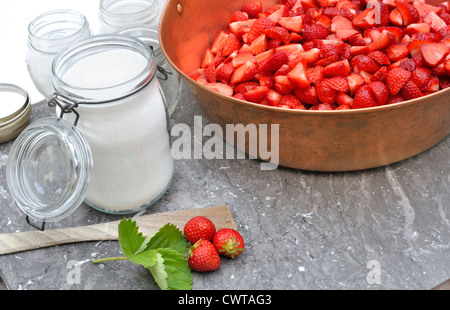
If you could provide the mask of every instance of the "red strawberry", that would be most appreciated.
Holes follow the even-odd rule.
[[[307,70],[307,76],[310,83],[315,84],[320,83],[324,78],[323,67],[319,66],[316,66],[312,67],[308,67]]]
[[[408,58],[404,58],[406,59],[401,60],[399,64],[399,67],[408,71],[413,72],[415,70],[416,66],[415,62],[412,59]]]
[[[444,59],[449,53],[449,47],[442,43],[428,43],[423,45],[422,44],[421,49],[422,55],[425,61],[429,66],[434,67]]]
[[[219,268],[221,263],[219,255],[214,245],[209,240],[202,239],[191,246],[191,247],[188,253],[188,264],[191,269],[198,272],[204,272],[213,271]]]
[[[387,86],[383,83],[379,81],[374,81],[369,84],[369,85],[372,90],[374,97],[379,105],[384,105],[388,103],[389,96],[389,92]]]
[[[367,85],[364,85],[359,88],[356,92],[355,96],[354,97],[352,108],[356,109],[373,107],[378,106],[378,104],[374,97],[371,87]]]
[[[259,13],[262,13],[262,3],[258,1],[259,2],[249,2],[243,5],[242,9],[240,10],[248,14],[249,18],[257,18]]]
[[[251,80],[254,78],[257,72],[257,66],[254,62],[248,61],[246,63],[235,69],[231,76],[230,81],[231,84],[235,84]]]
[[[385,83],[386,79],[386,77],[388,70],[386,66],[382,66],[379,70],[372,75],[371,80],[372,81],[380,81],[384,83]]]
[[[333,55],[338,55],[338,56],[342,54],[342,48],[339,46],[332,44],[325,44],[320,48],[319,53],[319,54],[321,58],[325,58],[329,57]]]
[[[214,54],[216,54],[222,51],[224,45],[229,35],[227,32],[223,31],[221,31],[216,37],[213,42],[211,48],[211,52]]]
[[[320,25],[316,24],[304,24],[302,30],[302,34],[303,38],[307,41],[311,41],[315,39],[323,39],[327,37],[329,33],[328,34],[328,30],[324,27]]]
[[[378,50],[377,51],[373,51],[368,54],[369,57],[375,60],[378,64],[383,65],[390,65],[391,63],[388,56],[383,52]]]
[[[218,230],[215,236],[214,235],[213,243],[218,253],[225,256],[233,259],[240,255],[244,250],[245,246],[244,241],[240,233],[233,229],[227,228],[223,228]]]
[[[288,94],[284,95],[279,104],[281,106],[286,106],[292,109],[293,108],[297,106],[301,105],[301,102],[295,95],[291,94]]]
[[[222,52],[222,56],[227,56],[231,55],[234,51],[238,50],[241,46],[241,43],[233,33],[231,33],[227,38],[224,43],[224,44]]]
[[[335,62],[330,64],[326,66],[323,70],[324,75],[332,77],[333,76],[344,76],[348,75],[351,71],[351,68],[349,63],[346,59],[344,60]]]
[[[294,90],[295,95],[299,98],[301,102],[311,105],[318,104],[318,99],[314,85],[309,88],[299,89],[298,88]]]
[[[265,29],[264,32],[269,38],[274,39],[279,39],[282,43],[287,44],[291,41],[290,40],[291,36],[289,31],[282,27],[276,26],[274,27]]]
[[[247,81],[249,82],[244,82],[240,83],[236,86],[235,91],[237,93],[241,93],[243,94],[254,89],[258,86],[259,86],[259,83],[254,81]]]
[[[411,77],[411,72],[405,70],[401,68],[395,68],[393,69],[387,73],[386,79],[386,83],[388,87],[389,91],[391,95],[396,95]]]
[[[249,19],[249,18],[248,14],[244,12],[239,10],[239,11],[234,11],[230,17],[229,23],[232,23],[238,21],[244,21]]]
[[[359,74],[354,72],[352,72],[347,76],[348,84],[349,82],[349,87],[350,95],[353,96],[356,92],[365,82],[365,78]]]
[[[288,54],[283,50],[279,50],[274,53],[273,56],[259,66],[258,71],[259,72],[275,72],[280,69],[283,65],[288,63],[289,59]]]
[[[431,70],[427,68],[421,67],[420,67],[415,70],[412,73],[410,80],[420,88],[423,86],[424,86],[431,76]]]
[[[278,106],[280,103],[283,97],[283,95],[272,89],[270,89],[267,93],[266,97],[266,101],[267,101],[269,105],[274,106]]]
[[[202,216],[198,216],[191,219],[185,224],[184,229],[184,234],[187,240],[194,244],[201,239],[212,241],[214,236],[216,232],[216,228],[214,224],[211,220],[206,217]]]
[[[361,12],[353,18],[352,22],[355,27],[362,28],[370,28],[374,26],[375,24],[375,15],[372,8],[368,8]]]
[[[232,88],[229,85],[221,83],[207,83],[205,86],[226,96],[232,96],[234,92]]]
[[[289,80],[295,87],[300,88],[305,88],[310,86],[310,83],[307,76],[306,70],[306,66],[303,62],[299,62],[287,75],[287,76]]]
[[[400,93],[404,98],[408,100],[417,98],[423,96],[423,95],[422,91],[418,88],[416,84],[409,80],[406,83],[401,90]]]
[[[228,84],[233,73],[235,69],[235,68],[232,62],[226,64],[222,64],[217,70],[216,73],[216,77],[217,81],[219,81],[223,83]]]
[[[369,44],[368,49],[369,47],[369,51],[381,50],[389,46],[394,42],[395,38],[389,31],[385,30],[383,30],[379,37]]]
[[[280,25],[289,31],[297,33],[301,32],[303,25],[303,21],[302,16],[294,16],[290,17],[281,17],[278,22]]]
[[[216,70],[214,65],[212,62],[204,71],[204,76],[207,82],[210,83],[214,83],[217,81],[216,76]]]
[[[436,76],[431,75],[427,82],[419,89],[424,92],[434,92],[439,91],[439,90],[441,86],[440,79]]]
[[[263,101],[267,94],[269,90],[270,89],[266,86],[259,86],[254,89],[244,94],[245,99],[248,101],[256,103]]]
[[[320,102],[328,104],[334,104],[336,100],[337,91],[328,87],[325,86],[321,83],[320,83],[316,85],[316,90],[317,96]]]
[[[439,30],[440,30],[447,27],[447,24],[434,12],[429,12],[423,19],[423,21],[429,25],[434,31],[439,32]]]
[[[434,42],[426,40],[411,40],[407,45],[407,47],[412,57],[417,56],[415,55],[421,54],[421,47],[425,44],[430,43],[434,43]]]
[[[353,98],[346,94],[347,93],[342,92],[338,92],[336,98],[336,103],[340,106],[345,106],[343,105],[350,107],[353,105]]]
[[[410,52],[410,51],[406,46],[399,44],[394,44],[387,48],[386,53],[386,54],[391,62],[395,62],[404,58],[408,56]]]
[[[359,72],[363,71],[368,73],[372,73],[372,74],[379,70],[381,66],[374,60],[368,56],[366,55],[356,55],[356,56],[352,58],[350,64],[353,69],[354,72]]]
[[[395,1],[395,4],[399,11],[402,18],[402,23],[405,27],[418,21],[420,17],[418,12],[416,8],[411,4],[405,1]]]
[[[335,76],[337,77],[326,78],[321,82],[324,86],[328,87],[337,91],[344,92],[348,92],[349,90],[349,85],[348,81],[346,77],[339,76]]]
[[[265,29],[274,27],[277,24],[270,19],[266,17],[261,17],[256,20],[251,27],[249,32],[248,33],[248,38],[246,43],[251,43],[258,37],[262,34]]]

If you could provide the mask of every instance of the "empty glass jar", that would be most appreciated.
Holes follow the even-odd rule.
[[[158,0],[101,0],[99,9],[100,9],[99,17],[100,23],[100,34],[109,34],[114,33],[122,29],[137,25],[149,25],[153,24],[157,26],[159,19],[160,10],[159,9]]]
[[[71,10],[55,10],[43,14],[37,17],[29,24],[28,31],[28,50],[26,56],[27,67],[32,80],[36,87],[43,96],[48,99],[53,95],[54,90],[52,84],[51,68],[53,59],[59,51],[68,45],[90,36],[91,33],[87,19],[81,13]]]

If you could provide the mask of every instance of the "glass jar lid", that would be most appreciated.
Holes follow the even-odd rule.
[[[29,125],[14,142],[9,153],[6,171],[6,178],[11,194],[19,207],[27,216],[42,222],[57,221],[67,216],[75,210],[84,200],[90,183],[93,167],[92,155],[87,142],[74,125],[62,119],[49,117],[41,119]]]
[[[6,142],[18,136],[23,129],[27,126],[31,111],[31,103],[27,92],[18,86],[11,84],[2,83],[0,86],[0,143]]]

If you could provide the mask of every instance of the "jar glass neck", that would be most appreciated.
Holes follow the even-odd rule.
[[[159,8],[157,0],[102,0],[100,3],[100,20],[105,23],[116,28],[121,28],[138,24],[148,24],[156,21],[159,15]]]
[[[138,39],[119,35],[98,35],[85,39],[62,50],[53,61],[52,70],[53,86],[58,93],[77,102],[88,103],[104,103],[127,97],[138,92],[152,82],[156,72],[156,66],[152,50]],[[67,78],[68,71],[82,63],[83,70],[77,72],[83,83],[78,84]],[[107,59],[111,52],[121,53],[120,60],[114,59]],[[108,72],[103,72],[100,62],[108,66]],[[132,70],[127,64],[127,58],[131,58]],[[111,75],[117,75],[121,80],[114,80]],[[135,58],[139,58],[138,64],[134,63]],[[93,64],[87,67],[86,64]]]
[[[30,46],[42,52],[55,54],[69,44],[76,41],[90,36],[90,31],[89,24],[85,16],[75,11],[69,10],[57,10],[45,13],[35,18],[28,26],[28,39]]]

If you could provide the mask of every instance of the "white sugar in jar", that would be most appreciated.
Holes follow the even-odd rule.
[[[58,114],[63,109],[66,113],[60,114],[68,121],[74,124],[89,144],[93,160],[93,171],[85,202],[95,208],[108,213],[130,213],[146,208],[162,197],[170,185],[174,174],[174,162],[170,148],[167,108],[162,96],[158,81],[155,77],[156,67],[152,51],[140,41],[129,37],[114,35],[102,35],[89,38],[65,49],[56,57],[53,66],[53,82],[56,92],[52,102],[58,105]]]

